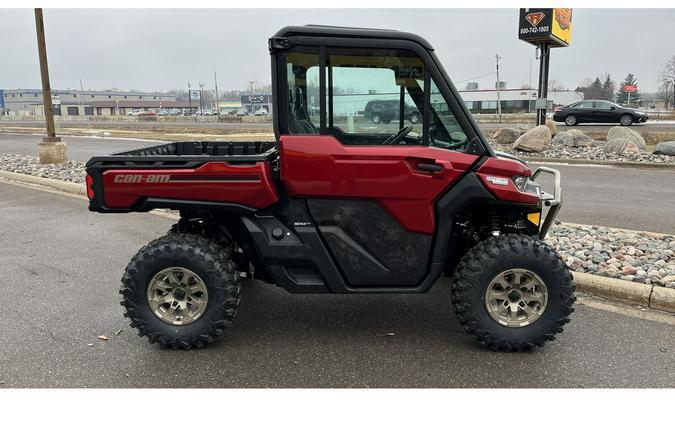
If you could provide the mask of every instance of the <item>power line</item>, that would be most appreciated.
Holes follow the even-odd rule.
[[[465,82],[489,76],[494,75],[497,73],[495,72],[492,72],[476,76],[474,77],[459,81],[456,81],[455,84],[459,84]]]

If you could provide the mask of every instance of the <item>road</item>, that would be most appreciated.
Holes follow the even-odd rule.
[[[577,223],[591,224],[675,234],[675,220],[672,213],[675,208],[675,171],[656,171],[625,168],[553,165],[545,164],[561,170],[563,179],[564,204],[559,215],[560,220]],[[92,155],[100,155],[118,151],[152,145],[154,142],[100,138],[62,137],[68,145],[68,155],[70,159],[86,162]],[[0,154],[7,153],[30,155],[37,155],[37,144],[41,138],[35,135],[0,134]]]
[[[242,123],[230,122],[226,123],[189,121],[171,122],[162,121],[158,122],[144,121],[94,121],[90,122],[72,121],[62,121],[58,124],[63,128],[133,128],[146,129],[150,127],[178,127],[201,128],[215,128],[234,127],[269,128],[272,133],[272,123]],[[675,132],[675,121],[650,121],[643,124],[636,124],[630,127],[639,132]],[[605,132],[617,124],[583,124],[573,127],[560,123],[556,126],[561,130],[567,130],[575,128],[591,132]],[[0,121],[0,127],[6,126],[13,127],[44,127],[44,121],[20,121]],[[533,126],[533,124],[519,123],[478,123],[482,130],[488,132],[500,127],[512,127]]]
[[[82,199],[0,182],[1,243],[2,293],[0,297],[0,387],[630,387],[675,387],[675,316],[625,308],[584,299],[557,340],[529,354],[494,353],[476,346],[460,327],[450,308],[448,282],[443,279],[425,295],[293,295],[261,282],[245,282],[240,309],[232,327],[221,340],[204,349],[187,352],[163,350],[138,337],[125,320],[117,292],[121,275],[130,257],[146,242],[163,234],[172,221],[152,214],[104,215],[88,212]],[[109,341],[98,340],[98,335],[108,336]]]

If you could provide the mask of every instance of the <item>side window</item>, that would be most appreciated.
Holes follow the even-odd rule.
[[[286,57],[287,63],[286,67],[288,90],[288,124],[289,132],[293,134],[318,134],[320,121],[319,116],[319,57],[318,50],[314,48],[298,48],[288,52]]]
[[[458,122],[455,116],[433,79],[430,82],[430,112],[431,116],[430,135],[430,146],[463,151],[468,143],[468,137]]]
[[[582,101],[584,102],[577,103],[574,107],[574,108],[585,109],[591,109],[592,107],[592,102],[590,101]]]
[[[595,101],[594,104],[593,108],[595,109],[602,110],[610,110],[610,104],[604,101]]]
[[[327,96],[328,132],[345,144],[360,145],[421,145],[423,132],[424,78],[424,66],[422,60],[413,53],[404,50],[352,49],[347,50],[331,49],[328,55]]]

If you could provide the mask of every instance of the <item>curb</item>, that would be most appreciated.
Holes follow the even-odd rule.
[[[660,163],[638,162],[611,160],[592,160],[568,158],[540,157],[536,156],[516,156],[519,158],[529,162],[538,163],[536,162],[545,163],[575,164],[579,164],[609,166],[656,170],[675,170],[675,163]]]
[[[0,177],[2,177],[10,180],[33,184],[52,188],[61,191],[77,195],[86,196],[86,187],[84,183],[78,184],[80,183],[68,182],[59,180],[19,173],[0,170]]]
[[[572,272],[578,291],[607,299],[667,312],[675,313],[675,289],[632,282],[624,280],[577,272]],[[86,197],[86,188],[84,184],[62,181],[0,170],[0,177],[10,180],[43,186]],[[163,212],[154,213],[169,218],[178,218],[174,214]]]
[[[646,308],[675,313],[675,289],[639,283],[618,279],[577,272],[572,272],[576,285],[577,291],[600,297],[633,305],[638,305]]]

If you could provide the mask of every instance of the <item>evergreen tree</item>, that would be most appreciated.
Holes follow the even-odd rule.
[[[603,86],[598,76],[595,79],[588,88],[587,92],[585,94],[585,99],[601,99],[603,94]]]
[[[608,73],[603,84],[602,88],[602,92],[601,99],[611,101],[615,100],[614,99],[614,93],[616,88],[614,82],[611,78],[609,74]]]
[[[616,99],[617,103],[624,105],[628,105],[628,93],[623,91],[623,87],[626,85],[633,85],[638,86],[636,77],[632,74],[628,74],[622,83],[621,83],[617,92]],[[630,103],[632,104],[638,102],[640,99],[639,89],[634,92],[630,92]]]

